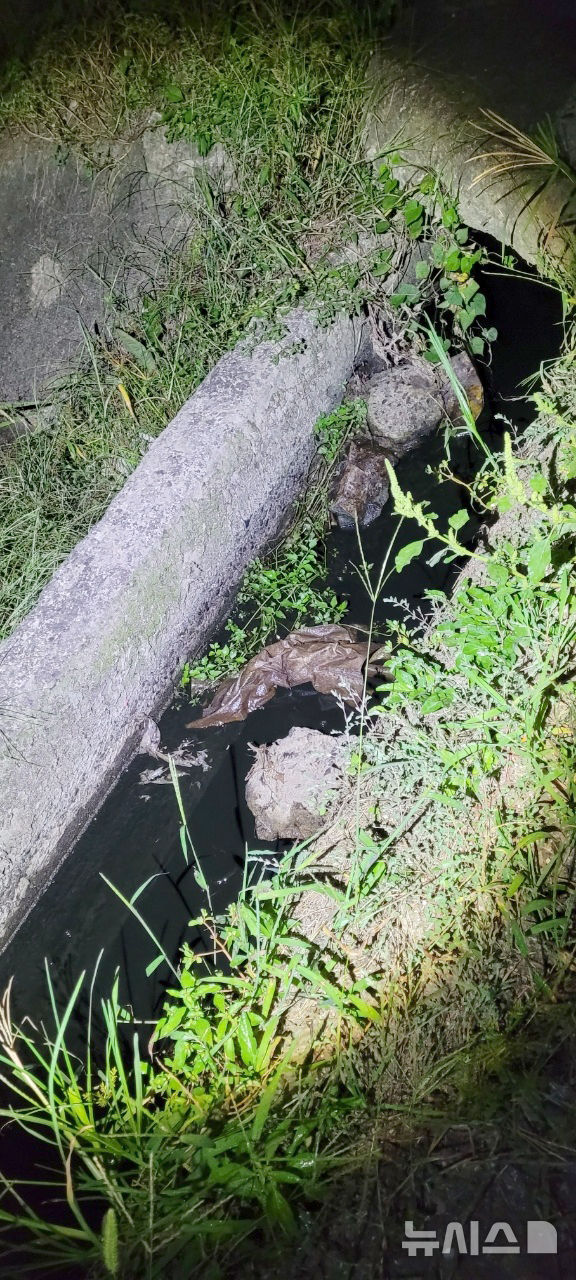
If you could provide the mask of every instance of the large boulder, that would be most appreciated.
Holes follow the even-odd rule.
[[[349,744],[343,735],[329,736],[315,730],[295,726],[284,739],[256,748],[256,759],[246,778],[246,801],[255,818],[258,838],[273,841],[280,839],[305,839],[315,834],[325,824],[327,813],[345,784]]]

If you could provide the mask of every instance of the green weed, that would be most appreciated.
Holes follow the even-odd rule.
[[[26,1187],[3,1182],[0,1221],[7,1234],[6,1275],[35,1264],[128,1278],[238,1275],[272,1256],[274,1238],[285,1250],[341,1173],[371,1165],[395,1138],[391,1194],[433,1163],[440,1133],[462,1122],[475,1138],[487,1121],[510,1141],[556,1142],[563,1161],[571,1138],[564,1107],[547,1105],[546,1078],[551,1050],[573,1042],[574,844],[576,757],[574,651],[576,641],[573,358],[570,353],[536,393],[540,419],[528,439],[539,461],[524,467],[507,437],[501,460],[487,458],[470,499],[483,512],[510,518],[510,533],[477,554],[453,601],[435,597],[436,619],[424,636],[407,623],[391,628],[387,649],[389,676],[375,707],[365,706],[351,758],[351,809],[327,842],[297,847],[282,859],[273,882],[260,879],[259,863],[248,856],[245,889],[223,918],[207,910],[194,923],[206,938],[206,953],[167,957],[140,912],[137,894],[125,903],[158,948],[149,973],[164,963],[171,975],[162,1016],[148,1044],[114,989],[97,1012],[105,1050],[93,1049],[94,978],[84,1061],[67,1047],[82,978],[61,1011],[51,991],[53,1029],[14,1028],[7,994],[0,1016],[2,1078],[14,1101],[3,1117],[40,1140],[53,1167],[36,1175],[63,1206],[60,1217],[30,1208]],[[105,506],[108,496],[176,406],[251,317],[271,322],[279,307],[312,297],[326,309],[357,304],[391,268],[388,246],[377,250],[368,284],[323,262],[327,225],[338,239],[344,220],[372,218],[376,237],[400,222],[407,240],[436,236],[431,265],[423,262],[416,284],[398,291],[393,304],[417,336],[430,298],[438,295],[457,332],[490,341],[479,291],[468,286],[476,252],[450,203],[436,226],[437,183],[401,194],[389,163],[375,180],[353,160],[354,121],[341,105],[326,32],[315,28],[314,77],[294,33],[283,27],[281,59],[260,29],[253,62],[221,32],[209,63],[160,51],[156,98],[174,135],[194,138],[201,151],[220,139],[245,157],[250,181],[226,204],[205,193],[198,205],[200,228],[186,259],[171,260],[161,288],[150,287],[111,343],[88,351],[90,365],[52,422],[14,447],[3,483],[14,573],[28,574],[25,598],[30,601],[50,568],[41,559],[51,531],[51,565]],[[362,425],[362,407],[353,402],[317,423],[319,462],[304,510],[279,550],[249,569],[227,639],[185,676],[212,679],[242,664],[279,627],[337,618],[341,606],[321,581],[328,472],[348,434]],[[442,529],[435,513],[403,492],[390,472],[398,518],[416,519],[424,536],[397,552],[392,543],[375,575],[362,557],[360,568],[373,607],[390,571],[421,555],[466,558],[464,508]],[[150,62],[120,68],[116,50],[106,72],[126,95],[125,122],[149,89]],[[445,334],[425,329],[428,357],[446,364]],[[183,858],[195,862],[182,799],[177,792]],[[214,110],[206,137],[194,95],[196,83]],[[314,902],[320,924],[313,942],[303,922],[302,904]],[[5,610],[11,626],[26,605],[11,585]],[[22,511],[33,532],[18,531],[15,513],[25,491],[33,496]],[[478,443],[476,427],[460,387],[463,424]],[[254,166],[260,147],[273,157],[269,173]]]
[[[34,432],[13,442],[4,450],[0,492],[0,545],[5,567],[0,595],[0,636],[7,636],[26,613],[61,560],[101,516],[150,443],[223,354],[249,330],[254,336],[280,336],[284,314],[298,302],[316,308],[326,324],[343,308],[356,312],[368,301],[377,311],[387,276],[402,263],[406,244],[418,240],[432,247],[432,260],[416,265],[417,283],[401,285],[392,299],[407,337],[420,342],[420,314],[440,297],[447,320],[446,334],[486,341],[481,294],[471,278],[480,254],[436,180],[428,178],[414,191],[403,191],[394,175],[394,155],[375,174],[363,159],[361,135],[363,84],[370,37],[349,5],[332,5],[295,13],[280,7],[212,8],[209,19],[174,4],[153,18],[137,6],[127,14],[112,3],[106,20],[56,41],[51,36],[29,66],[14,72],[2,106],[4,123],[51,137],[62,152],[81,156],[91,169],[110,164],[109,142],[139,136],[155,108],[171,138],[191,140],[203,154],[216,142],[225,147],[235,174],[232,191],[204,178],[184,199],[191,235],[184,251],[167,251],[137,295],[126,294],[122,269],[109,287],[113,317],[107,337],[86,336],[82,369],[46,395],[47,402],[23,412]],[[1,421],[8,427],[23,416],[17,408],[1,407]],[[373,247],[355,262],[355,245],[369,233]],[[314,606],[310,618],[325,620],[328,604]],[[239,661],[240,638],[236,635],[231,662]],[[311,575],[303,574],[302,592],[311,592]],[[290,610],[298,596],[298,583],[292,582]],[[306,616],[296,601],[295,617]],[[225,667],[213,662],[211,675]]]

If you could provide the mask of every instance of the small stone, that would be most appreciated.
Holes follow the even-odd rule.
[[[258,838],[274,841],[278,839],[305,839],[317,832],[325,824],[327,812],[340,792],[345,780],[349,745],[344,736],[329,736],[310,729],[295,726],[286,737],[274,743],[256,748],[256,760],[246,778],[246,801],[255,818]]]
[[[159,727],[151,717],[146,717],[143,727],[143,734],[138,749],[138,754],[147,754],[153,757],[157,757],[161,749],[161,736]]]
[[[380,446],[368,441],[354,441],[350,446],[338,475],[335,490],[329,506],[341,529],[354,530],[356,517],[360,527],[366,527],[380,515],[389,494],[389,486],[386,466],[387,452]]]

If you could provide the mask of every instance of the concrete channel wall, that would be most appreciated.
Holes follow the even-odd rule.
[[[245,345],[224,356],[148,452],[104,516],[59,568],[30,614],[0,649],[0,946],[32,905],[136,746],[146,717],[168,701],[172,681],[187,656],[200,650],[221,617],[245,567],[273,537],[304,482],[313,453],[315,420],[338,404],[353,367],[361,336],[361,322],[342,315],[328,328],[320,327],[312,314],[299,310],[290,316],[282,342],[263,342],[251,354]]]
[[[396,178],[409,185],[431,172],[441,180],[445,189],[457,203],[462,222],[474,230],[488,233],[504,245],[512,246],[525,261],[553,271],[570,267],[574,260],[574,237],[569,229],[574,210],[574,190],[569,180],[553,174],[553,166],[533,164],[518,168],[514,146],[502,132],[502,126],[484,114],[483,106],[490,107],[489,86],[486,99],[479,99],[477,90],[471,93],[464,72],[458,80],[447,79],[412,58],[408,51],[392,53],[386,48],[372,58],[369,76],[369,101],[365,132],[366,154],[372,161],[399,151],[404,162],[394,168]]]

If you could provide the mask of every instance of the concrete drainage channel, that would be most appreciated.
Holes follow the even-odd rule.
[[[104,520],[51,583],[35,613],[4,650],[13,660],[5,691],[15,702],[6,708],[7,776],[13,780],[10,839],[21,842],[8,891],[13,888],[7,930],[32,906],[0,960],[1,986],[14,974],[15,1018],[30,1011],[37,1026],[49,1022],[45,959],[52,979],[56,1007],[64,1007],[87,975],[68,1031],[71,1050],[84,1049],[88,1000],[110,992],[115,970],[120,973],[119,999],[144,1049],[171,975],[158,961],[159,948],[176,963],[183,943],[205,952],[206,939],[194,922],[204,905],[217,919],[241,888],[245,869],[256,877],[273,875],[284,841],[303,833],[297,786],[280,823],[266,794],[258,814],[252,784],[271,757],[277,773],[303,765],[310,733],[333,748],[327,786],[351,787],[346,764],[342,770],[343,729],[354,731],[334,697],[309,686],[284,689],[241,724],[189,727],[201,712],[181,693],[159,714],[183,658],[204,645],[224,610],[243,566],[278,529],[285,505],[301,487],[314,444],[312,427],[317,414],[357,387],[367,355],[364,327],[341,316],[330,330],[319,332],[312,316],[292,316],[286,342],[227,357],[149,455]],[[510,277],[506,284],[510,320],[482,280],[489,319],[500,331],[486,380],[488,412],[481,424],[496,450],[499,442],[495,408],[514,418],[514,406],[501,401],[558,348],[547,342],[561,314],[546,309],[547,291]],[[467,502],[461,496],[479,461],[468,440],[450,441],[450,468],[465,487],[437,483],[437,467],[447,452],[440,432],[423,432],[417,446],[397,464],[400,485],[438,512],[441,524]],[[427,550],[388,583],[376,619],[378,637],[388,619],[425,611],[425,588],[452,589],[454,566],[435,565]],[[348,602],[347,622],[365,624],[370,606],[353,570],[357,551],[354,530],[333,529],[327,541],[330,587]],[[365,559],[378,566],[397,525],[389,506],[362,534]],[[187,858],[180,842],[180,817],[166,757],[178,769],[180,792],[198,861]],[[4,1160],[28,1171],[43,1157],[19,1138],[14,1152],[9,1131]],[[320,942],[321,924],[314,913],[297,914],[304,938]],[[86,825],[68,859],[63,856],[102,795],[100,812]],[[71,631],[59,629],[69,600],[77,619]],[[158,717],[158,733],[151,724],[138,751],[138,736],[150,712]],[[395,550],[420,535],[406,523]],[[15,697],[24,689],[32,714],[19,714]],[[418,885],[409,907],[415,918],[424,911]],[[25,680],[13,689],[19,652],[24,662]],[[412,788],[401,775],[397,792],[412,803]],[[384,774],[383,798],[391,808],[390,774]],[[219,561],[223,532],[235,538]],[[87,622],[93,592],[98,612],[95,622]],[[193,455],[198,443],[211,446],[211,454]],[[466,526],[466,542],[476,536],[472,521]],[[446,1022],[455,1002],[449,987]],[[34,906],[43,880],[52,879]],[[17,648],[28,627],[28,647]],[[17,732],[30,734],[20,749]],[[534,334],[522,331],[527,316]],[[213,476],[214,495],[205,491]]]
[[[185,865],[180,844],[178,808],[166,766],[156,755],[135,754],[97,814],[5,952],[0,963],[2,981],[15,974],[15,1001],[42,1010],[46,997],[44,958],[49,958],[55,989],[65,998],[82,968],[90,972],[103,951],[98,978],[102,991],[108,990],[116,968],[121,968],[122,996],[140,1018],[153,1017],[161,1001],[165,976],[161,967],[151,979],[146,972],[158,949],[125,904],[145,884],[136,906],[167,954],[176,956],[184,940],[193,946],[202,945],[201,934],[188,926],[206,902],[191,865]],[[244,722],[191,730],[186,726],[197,716],[185,695],[176,696],[159,722],[161,751],[194,763],[179,769],[183,801],[199,861],[210,888],[212,910],[219,915],[242,886],[246,849],[252,850],[254,874],[268,874],[285,844],[259,838],[246,798],[245,779],[254,762],[254,748],[286,737],[294,727],[338,734],[346,727],[342,707],[334,698],[307,686],[283,690]],[[502,335],[494,353],[489,405],[480,422],[498,448],[490,417],[540,359],[554,355],[554,325],[559,316],[552,291],[522,280],[503,282],[494,276],[492,300],[488,279],[482,283]],[[173,634],[167,626],[154,641],[141,633],[142,615],[131,644],[126,636],[127,655],[147,657],[146,682],[134,687],[130,703],[125,697],[127,668],[122,667],[115,688],[118,699],[102,725],[95,724],[94,700],[101,686],[95,680],[91,703],[78,704],[77,716],[96,763],[113,755],[118,725],[129,710],[136,735],[155,695],[160,703],[168,682],[189,645],[212,629],[225,597],[221,589],[216,601],[208,600],[200,631],[187,630],[184,619],[160,685],[158,646]],[[461,506],[461,489],[456,485],[438,485],[428,474],[443,458],[442,436],[432,433],[398,464],[399,481],[419,501],[428,499],[444,519]],[[368,618],[368,601],[354,569],[357,552],[356,533],[334,529],[328,538],[329,582],[348,602],[347,622],[361,624]],[[419,559],[390,581],[376,617],[379,628],[390,618],[404,615],[390,600],[394,596],[413,609],[421,609],[426,588],[450,589],[454,570]],[[345,353],[348,369],[352,369],[360,335],[357,327],[345,324],[312,336],[332,353],[333,382],[323,384],[323,396],[338,399],[347,373],[333,352]],[[188,559],[178,566],[170,543],[163,563],[175,597],[168,618],[189,607],[186,584],[206,581]],[[388,502],[381,516],[362,533],[366,560],[378,565],[397,524]],[[467,440],[461,439],[451,457],[456,473],[468,477],[479,463]],[[310,417],[302,421],[302,467],[312,448],[312,427],[318,403],[310,393],[306,401]],[[301,358],[271,365],[273,377],[291,378],[309,367]],[[174,425],[186,441],[194,398]],[[33,777],[33,766],[26,760],[10,760],[14,779],[24,768]],[[302,396],[285,383],[284,412],[293,414],[290,399]],[[405,544],[418,535],[408,521],[401,533]],[[56,725],[73,743],[78,725]],[[246,558],[259,545],[246,534]],[[260,538],[274,526],[259,519]],[[186,480],[174,488],[183,505]],[[149,555],[166,541],[161,529]],[[526,333],[516,324],[516,313],[525,317]],[[237,355],[222,364],[237,371]],[[275,432],[275,453],[286,457]],[[92,675],[84,654],[85,679]],[[126,754],[139,744],[126,741]],[[32,811],[31,821],[38,821],[39,807]],[[179,555],[187,539],[180,535]],[[47,811],[50,794],[41,797]],[[63,675],[69,666],[63,653]]]
[[[276,534],[303,485],[315,450],[314,425],[319,415],[337,407],[353,370],[366,351],[362,321],[340,316],[330,327],[321,327],[312,314],[294,312],[281,343],[262,343],[252,352],[245,346],[225,356],[157,441],[99,523],[61,566],[27,619],[3,645],[0,656],[4,739],[0,775],[4,806],[0,930],[5,939],[46,884],[137,745],[147,718],[163,708],[185,660],[202,649],[224,612],[245,567]],[[449,388],[424,363],[413,387],[399,372],[376,392],[391,457],[420,405],[420,434],[428,433],[448,404]]]
[[[99,523],[61,566],[30,615],[0,649],[0,784],[3,800],[0,882],[0,937],[5,941],[33,905],[135,749],[146,717],[162,710],[183,660],[203,647],[224,613],[245,566],[277,532],[287,509],[301,489],[313,454],[315,420],[338,404],[362,349],[362,322],[342,315],[328,328],[321,328],[313,315],[298,310],[288,320],[285,340],[248,349],[242,345],[223,359],[154,444]],[[480,183],[464,209],[470,225],[496,230],[512,239],[531,261],[537,257],[543,221],[550,218],[550,206],[527,224],[519,217],[517,193],[486,194]],[[454,107],[443,106],[446,129],[432,146],[423,117],[417,116],[419,145],[412,168],[438,167],[454,195],[461,186],[464,158],[471,145],[465,129],[456,138]],[[373,114],[368,145],[372,157],[387,149],[399,82],[403,84],[403,109],[412,124],[419,99],[403,64],[373,67],[374,84],[392,83]],[[440,105],[436,89],[425,118],[436,126]]]

